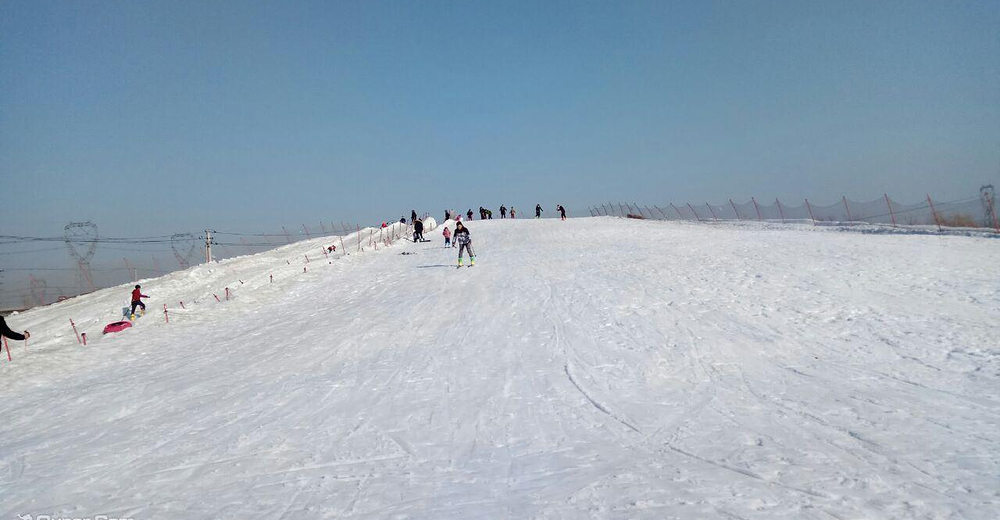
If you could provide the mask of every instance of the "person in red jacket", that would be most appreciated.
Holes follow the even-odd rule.
[[[140,285],[136,285],[132,293],[131,310],[131,314],[134,315],[137,306],[141,308],[144,314],[145,308],[145,304],[141,300],[141,298],[148,298],[149,296],[142,294],[140,289]]]

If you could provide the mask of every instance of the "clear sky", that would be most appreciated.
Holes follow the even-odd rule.
[[[842,195],[868,201],[886,192],[902,202],[916,201],[928,192],[941,199],[974,196],[982,183],[1000,184],[1000,1],[983,1],[547,1],[333,1],[0,1],[0,225],[4,234],[60,235],[66,222],[93,219],[105,235],[124,236],[215,229],[261,231],[331,220],[373,222],[416,210],[440,215],[446,207],[565,205],[572,210],[603,201],[654,203],[758,198],[834,202]]]

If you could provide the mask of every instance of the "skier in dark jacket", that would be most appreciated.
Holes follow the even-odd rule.
[[[541,204],[536,204],[535,213],[535,217],[536,219],[541,217],[541,212],[543,211],[540,205]]]
[[[473,212],[470,207],[467,213],[467,219],[469,220],[473,220]]]
[[[462,267],[463,257],[463,251],[467,249],[470,259],[470,266],[475,266],[475,255],[471,246],[471,237],[468,230],[461,222],[457,222],[454,234],[453,247],[459,246],[458,267]]]
[[[557,205],[557,210],[559,211],[561,220],[566,220],[566,211],[564,207],[560,205]]]
[[[500,210],[501,218],[502,219],[506,219],[507,209],[506,207],[502,205],[499,209]]]
[[[15,340],[24,340],[30,337],[30,333],[26,330],[21,334],[13,331],[9,327],[2,316],[0,316],[0,336],[8,338]]]
[[[417,220],[417,214],[415,210],[411,210],[411,222]]]
[[[136,285],[132,293],[131,310],[131,314],[134,315],[135,313],[136,307],[140,307],[144,313],[146,305],[141,301],[141,298],[148,298],[149,296],[142,294],[140,289],[140,285]]]
[[[414,220],[413,223],[414,229],[413,240],[414,242],[423,241],[424,239],[422,234],[423,230],[423,222],[420,220]]]

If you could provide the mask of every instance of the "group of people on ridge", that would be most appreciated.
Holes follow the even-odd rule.
[[[516,219],[517,210],[513,207],[508,209],[505,205],[500,205],[499,211],[501,220],[508,218],[508,212],[511,219]],[[480,206],[478,210],[480,220],[492,220],[492,210]],[[462,214],[454,214],[449,210],[445,210],[445,220],[461,220]],[[561,205],[557,205],[557,211],[559,212],[561,220],[566,220],[566,209]],[[535,218],[540,218],[543,210],[540,204],[536,204],[535,211]],[[471,208],[464,215],[467,220],[473,220],[475,214]]]

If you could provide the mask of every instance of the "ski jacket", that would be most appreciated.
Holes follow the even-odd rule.
[[[141,293],[139,289],[134,289],[132,292],[132,300],[133,302],[138,301],[143,297],[148,298],[149,296],[142,294]]]
[[[13,331],[9,327],[2,316],[0,316],[0,336],[6,337],[15,340],[24,340],[25,338],[23,335]]]
[[[454,233],[454,239],[455,243],[460,245],[465,244],[471,243],[471,237],[467,228],[464,227],[460,229],[456,229]]]
[[[451,235],[451,231],[446,227],[445,226],[442,233],[445,238],[449,238]]]
[[[423,229],[423,224],[421,220],[415,220],[414,222],[413,220],[414,230],[419,233],[422,233]]]

